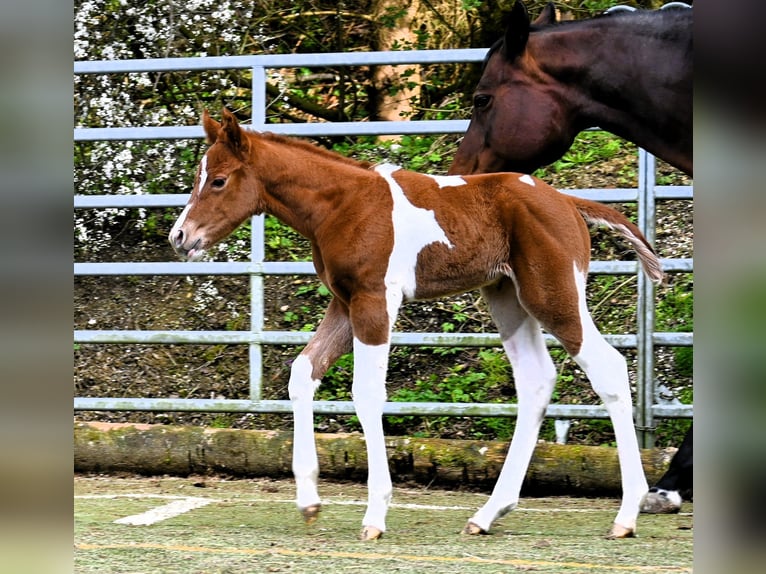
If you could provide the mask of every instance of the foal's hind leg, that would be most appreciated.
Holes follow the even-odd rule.
[[[577,288],[582,329],[582,345],[573,357],[590,379],[593,388],[602,400],[607,409],[613,425],[617,444],[623,494],[621,506],[609,535],[613,538],[632,537],[635,533],[640,501],[649,488],[643,470],[633,418],[632,400],[625,358],[614,348],[607,343],[594,324],[586,306],[585,297],[585,277],[575,270],[575,280]]]
[[[289,396],[292,403],[294,422],[293,457],[292,465],[297,489],[296,503],[306,522],[311,523],[317,518],[321,505],[317,489],[318,471],[318,460],[314,435],[312,402],[315,390],[319,386],[321,378],[330,366],[343,354],[351,351],[352,332],[347,308],[336,299],[332,299],[325,316],[313,337],[293,363],[288,388]]]
[[[463,531],[468,534],[476,534],[487,532],[494,521],[516,507],[522,483],[535,447],[540,427],[555,384],[556,370],[547,349],[538,321],[527,313],[520,305],[513,282],[507,278],[497,284],[482,289],[482,295],[488,303],[490,311],[500,333],[504,348],[512,366],[518,401],[518,415],[512,440],[497,482],[489,499],[469,520]]]

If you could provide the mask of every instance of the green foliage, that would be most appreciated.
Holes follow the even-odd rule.
[[[372,137],[361,137],[354,141],[349,139],[335,144],[332,149],[341,154],[362,161],[377,163],[391,162],[406,169],[428,173],[442,174],[447,171],[457,147],[457,138],[448,136],[430,136],[406,135],[396,140],[382,140]]]
[[[322,379],[322,383],[319,387],[315,396],[316,400],[325,400],[329,401],[338,400],[352,400],[351,389],[353,370],[353,354],[349,353],[341,356],[328,371]]]
[[[478,363],[474,364],[459,363],[450,368],[446,376],[440,377],[435,374],[430,374],[424,379],[417,380],[413,385],[401,388],[390,395],[389,400],[396,402],[433,402],[476,403],[509,402],[507,395],[510,391],[511,371],[504,354],[501,349],[482,349],[477,354]],[[490,438],[506,439],[511,436],[515,423],[515,419],[502,417],[479,417],[471,420],[471,433],[473,438]],[[455,422],[451,417],[428,417],[427,421],[423,417],[403,416],[389,416],[386,420],[393,432],[397,427],[424,424],[430,430],[420,432],[422,436],[433,435],[437,436]]]
[[[212,428],[231,428],[236,420],[233,415],[221,414],[217,414],[212,420],[209,424]]]
[[[693,275],[674,275],[671,280],[670,288],[664,290],[656,306],[656,329],[665,330],[677,332],[693,332],[694,321]],[[674,347],[672,351],[674,356],[676,373],[682,377],[691,377],[693,373],[693,347]]]
[[[341,356],[328,371],[322,379],[322,382],[315,394],[315,400],[338,401],[352,401],[353,363],[353,354],[349,353]],[[348,417],[346,422],[348,427],[352,430],[362,430],[357,415],[353,415]],[[319,421],[322,417],[317,417]]]
[[[266,253],[266,259],[273,260],[307,261],[311,259],[311,253],[309,245],[306,239],[290,227],[285,225],[273,216],[267,215],[264,222]]]
[[[565,170],[574,169],[582,165],[613,158],[622,152],[624,147],[619,138],[606,132],[598,131],[586,131],[579,134],[570,148],[563,157],[552,164],[553,171],[558,172]],[[542,168],[534,173],[542,178],[549,168]]]

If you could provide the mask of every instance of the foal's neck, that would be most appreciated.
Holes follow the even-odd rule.
[[[252,154],[252,167],[256,176],[263,185],[260,201],[262,211],[276,217],[310,240],[314,240],[316,227],[326,220],[340,201],[340,197],[363,188],[367,182],[375,178],[375,173],[367,169],[368,165],[337,154],[304,141],[268,133],[260,138]]]

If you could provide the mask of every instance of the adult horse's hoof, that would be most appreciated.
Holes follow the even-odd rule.
[[[321,508],[321,504],[316,504],[302,509],[301,512],[304,520],[307,525],[313,524],[317,519],[319,515]]]
[[[382,537],[383,533],[384,532],[373,526],[364,526],[360,534],[360,540],[366,541],[367,540],[376,540]]]
[[[635,536],[635,530],[633,529],[627,528],[614,522],[611,529],[606,538],[608,539],[612,539],[631,538]]]
[[[472,535],[487,534],[487,531],[483,529],[474,523],[469,520],[462,531],[463,534]]]
[[[680,511],[682,500],[678,492],[672,491],[667,491],[662,489],[652,488],[642,499],[640,505],[640,512],[652,514],[668,514],[677,513]]]

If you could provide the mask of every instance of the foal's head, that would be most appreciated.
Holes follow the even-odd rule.
[[[190,260],[200,259],[208,248],[226,237],[249,216],[259,211],[257,202],[259,181],[247,167],[252,144],[251,137],[239,125],[233,114],[224,108],[221,123],[214,121],[205,110],[202,117],[207,142],[210,146],[200,163],[188,203],[171,230],[169,236],[170,243],[179,255]]]
[[[493,45],[486,58],[483,71],[474,93],[472,114],[469,126],[448,173],[463,175],[507,171],[528,173],[561,157],[571,145],[577,132],[568,124],[562,102],[550,88],[548,80],[527,48],[530,31],[530,20],[523,2],[516,0],[509,16],[505,36]],[[531,25],[537,30],[556,23],[555,8],[549,3]]]

